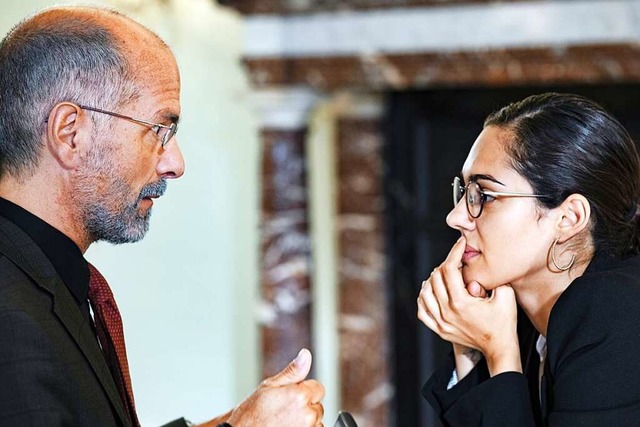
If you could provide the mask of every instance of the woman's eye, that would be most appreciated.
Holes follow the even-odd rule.
[[[490,202],[494,200],[495,200],[496,197],[490,195],[485,193],[483,193],[483,198],[484,202]]]

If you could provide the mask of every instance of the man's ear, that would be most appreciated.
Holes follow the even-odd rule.
[[[580,194],[570,194],[557,209],[559,214],[556,227],[559,235],[558,243],[563,243],[581,232],[589,225],[591,212],[590,204],[586,198]]]
[[[93,123],[87,116],[80,107],[72,103],[66,102],[62,102],[53,107],[48,117],[46,139],[47,148],[60,165],[67,169],[74,169],[79,163],[86,144],[91,133]]]

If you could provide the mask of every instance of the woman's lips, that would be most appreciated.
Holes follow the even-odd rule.
[[[465,263],[479,255],[480,253],[478,250],[472,247],[467,245],[465,248],[464,255],[463,253],[462,261]]]

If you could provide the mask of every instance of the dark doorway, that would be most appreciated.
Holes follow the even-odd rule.
[[[452,89],[393,92],[388,94],[386,115],[384,124],[386,176],[385,181],[388,276],[391,327],[394,359],[392,365],[396,390],[394,406],[397,427],[429,427],[439,425],[432,411],[420,394],[420,387],[450,350],[450,345],[441,340],[419,322],[416,316],[416,300],[422,280],[428,276],[432,269],[443,261],[459,234],[445,225],[445,218],[452,206],[451,181],[459,172],[469,149],[482,128],[483,119],[495,109],[533,94],[550,91],[578,93],[597,101],[614,114],[630,132],[636,142],[640,140],[640,85],[622,85],[590,86],[531,87],[488,89]]]

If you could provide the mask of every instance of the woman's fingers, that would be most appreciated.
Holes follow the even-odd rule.
[[[517,344],[517,337],[513,339],[517,316],[515,294],[510,286],[497,287],[490,295],[476,280],[465,284],[461,271],[466,241],[462,236],[453,246],[446,259],[440,266],[434,269],[430,276],[422,285],[422,289],[418,298],[418,317],[428,327],[445,340],[470,348],[477,349],[485,354],[492,354]]]
[[[428,328],[437,333],[439,333],[439,325],[436,319],[440,317],[439,308],[435,300],[430,282],[428,280],[423,282],[422,288],[418,300],[418,317]]]
[[[466,239],[462,236],[453,246],[444,262],[443,262],[439,268],[443,276],[443,280],[450,300],[454,300],[468,296],[468,293],[460,270],[462,263],[462,259],[466,245]]]
[[[419,309],[418,314],[419,319],[428,327],[442,337],[446,339],[443,335],[451,329],[446,320],[451,317],[452,309],[451,305],[456,306],[460,306],[455,301],[451,304],[453,298],[461,298],[468,297],[459,268],[465,245],[465,241],[462,237],[453,247],[444,263],[440,266],[434,269],[429,278],[423,282],[418,302]],[[459,294],[457,291],[451,292],[450,288],[459,288],[463,292]]]
[[[441,313],[443,309],[446,310],[449,303],[449,295],[447,289],[447,287],[444,282],[441,271],[438,266],[432,273],[429,279],[433,292],[439,305],[440,311]]]
[[[435,323],[441,324],[441,320],[442,318],[439,304],[434,293],[433,286],[433,276],[426,282],[429,284],[425,287],[424,294],[424,298],[427,309],[432,318],[437,322]]]
[[[509,305],[516,309],[516,304],[515,293],[513,289],[510,285],[504,285],[500,286],[493,290],[491,298],[495,304],[502,305]]]
[[[458,318],[456,314],[449,305],[448,298],[442,276],[438,268],[436,268],[428,280],[423,282],[423,286],[419,300],[419,306],[422,305],[422,313],[419,309],[419,315],[424,317],[423,323],[442,338],[449,341],[455,340],[457,328],[455,326]],[[436,295],[436,288],[438,291],[439,295]]]
[[[478,298],[486,298],[488,295],[487,291],[476,281],[472,281],[466,285],[468,293],[472,296]]]
[[[436,332],[438,328],[437,324],[431,315],[428,311],[425,303],[420,296],[418,299],[418,317],[421,322],[430,329],[435,332]]]

